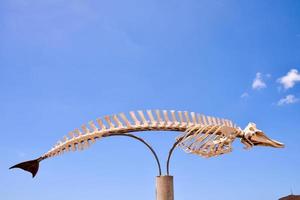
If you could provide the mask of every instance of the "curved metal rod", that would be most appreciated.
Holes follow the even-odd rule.
[[[184,137],[184,136],[178,139],[173,145],[169,152],[167,160],[167,175],[169,175],[170,161],[172,154],[174,150],[181,141],[186,137],[188,137],[194,133],[189,133],[188,135]]]
[[[125,136],[133,138],[141,142],[147,146],[148,148],[152,153],[155,158],[155,159],[157,163],[159,172],[159,176],[163,175],[162,174],[160,162],[158,157],[156,153],[152,147],[145,141],[143,139],[136,136],[132,134],[112,134],[110,135],[104,136],[102,137],[118,136]]]
[[[170,160],[173,152],[176,147],[181,140],[181,139],[177,141],[173,144],[173,145],[169,152],[167,160],[167,174],[169,177],[169,170]]]

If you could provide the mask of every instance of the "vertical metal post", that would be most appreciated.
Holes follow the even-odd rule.
[[[156,179],[156,200],[174,200],[174,193],[173,180],[173,176],[166,175],[168,176],[157,176]]]

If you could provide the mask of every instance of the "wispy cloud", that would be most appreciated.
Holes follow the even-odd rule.
[[[257,71],[255,79],[253,81],[252,85],[252,89],[256,90],[260,90],[261,89],[266,88],[266,86],[267,86],[262,77],[262,75],[259,71],[258,73]]]
[[[277,80],[286,90],[290,88],[294,87],[294,85],[298,82],[300,82],[300,74],[299,74],[297,69],[291,69],[286,75],[282,77]]]
[[[243,98],[248,98],[249,96],[250,95],[246,92],[242,93],[240,97]]]
[[[288,104],[292,104],[297,102],[300,100],[293,95],[287,95],[287,96],[283,98],[278,101],[277,105],[280,106]]]

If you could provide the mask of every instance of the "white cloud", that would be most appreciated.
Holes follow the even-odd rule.
[[[300,100],[293,95],[287,95],[287,96],[283,98],[278,101],[277,105],[280,106],[287,104],[291,104],[295,103],[299,101]]]
[[[245,93],[241,94],[240,98],[241,96],[241,98],[245,98],[249,97],[249,94],[247,92],[243,92]]]
[[[291,69],[286,75],[278,79],[278,82],[283,85],[284,88],[287,89],[294,87],[294,84],[295,86],[296,82],[300,82],[300,75],[296,69]]]
[[[256,90],[260,90],[261,89],[266,88],[266,84],[263,80],[262,75],[259,71],[257,74],[256,72],[256,76],[254,80],[253,81],[252,85],[252,89]]]

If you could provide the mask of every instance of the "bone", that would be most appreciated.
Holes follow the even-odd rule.
[[[82,125],[81,127],[84,133],[85,134],[89,134],[90,131],[89,130],[86,125]]]
[[[193,112],[190,113],[192,118],[192,123],[195,125],[199,123],[197,123],[196,114]]]
[[[202,146],[202,142],[206,140],[207,140],[207,139],[211,133],[215,128],[215,126],[211,127],[207,127],[207,126],[202,128],[197,131],[196,132],[195,134],[196,136],[194,140],[196,141],[193,144],[193,149],[196,149],[200,147],[198,146]],[[202,134],[200,134],[198,133],[202,133],[200,132],[206,132]]]
[[[113,115],[113,117],[112,117],[114,121],[117,125],[118,128],[123,128],[123,125],[119,119],[117,115]]]
[[[185,145],[185,146],[183,147],[187,149],[191,152],[193,144],[194,144],[192,140],[188,140]]]
[[[81,149],[79,150],[84,150],[85,148],[85,141],[81,141],[80,145]]]
[[[117,115],[107,116],[104,117],[105,123],[101,119],[97,119],[97,127],[92,120],[88,123],[88,127],[84,125],[82,127],[82,132],[78,129],[68,133],[70,134],[69,140],[67,137],[63,138],[63,142],[59,141],[59,143],[44,155],[47,157],[56,156],[71,150],[82,150],[88,147],[98,139],[109,133],[106,130],[114,129],[112,133],[123,133],[142,130],[177,130],[186,132],[178,137],[177,140],[181,139],[178,145],[184,148],[186,151],[207,157],[218,155],[226,152],[231,151],[231,144],[236,137],[241,134],[242,130],[239,128],[231,129],[237,126],[228,120],[201,115],[197,113],[184,111],[178,111],[177,113],[173,110],[169,111],[165,110],[154,110],[156,111],[147,110],[145,115],[144,111],[139,110],[137,113],[131,111],[130,116],[133,120],[128,120],[125,114],[121,113]]]
[[[186,120],[187,125],[190,125],[191,122],[189,117],[189,113],[186,111],[184,111],[184,116]]]
[[[211,133],[211,136],[215,136],[222,127],[223,126],[216,126],[215,125],[216,129],[213,133],[212,135]]]
[[[194,145],[194,147],[201,143],[208,135],[207,131],[206,133],[204,133],[207,128],[208,127],[203,127],[196,131],[193,137],[193,142],[192,142]]]
[[[106,126],[102,123],[104,122],[99,118],[96,119],[96,120],[98,124],[99,128],[101,128],[101,130],[106,130]]]
[[[88,148],[90,145],[87,139],[86,141],[85,139],[84,143],[83,147],[84,145],[84,149]]]
[[[186,138],[188,139],[184,142],[185,144],[184,145],[188,148],[193,148],[197,146],[199,142],[196,141],[197,135],[194,135],[189,138]],[[202,135],[204,134],[199,134]]]
[[[102,131],[103,132],[99,132],[97,135],[98,139],[101,139],[104,135],[106,132]]]
[[[219,152],[223,152],[223,151],[225,147],[225,143],[226,139],[225,138],[223,142],[221,136],[218,137],[220,137],[219,141],[220,140],[218,147],[217,148],[218,153]]]
[[[120,113],[119,115],[122,119],[126,125],[128,127],[126,128],[131,128],[132,126],[130,122],[127,118],[125,114],[124,113]]]
[[[138,113],[141,119],[142,119],[143,125],[144,126],[148,126],[148,122],[145,117],[143,111],[139,110]]]
[[[72,144],[69,144],[68,147],[68,151],[72,151]]]
[[[160,114],[160,110],[155,110],[155,111],[157,118],[158,124],[161,125],[162,123],[162,119]]]
[[[230,126],[230,124],[228,120],[224,119],[225,124],[226,126]]]
[[[179,123],[176,118],[176,115],[174,110],[169,111],[171,112],[172,122],[174,126],[175,124],[175,126]]]
[[[77,144],[77,150],[81,150],[79,151],[83,150],[83,146],[79,141]]]
[[[186,133],[184,137],[181,142],[182,143],[183,143],[193,136],[190,135],[193,131],[198,130],[192,135],[194,135],[200,132],[201,131],[205,130],[206,128],[207,127],[193,126],[189,128],[184,132]]]
[[[198,113],[196,115],[196,122],[198,125],[202,125],[201,115]]]
[[[224,122],[226,126],[231,127],[230,122],[229,124],[229,120],[225,119],[224,118]]]
[[[237,128],[237,125],[232,122],[233,121],[228,120],[229,126],[235,128]]]
[[[211,136],[210,134],[210,136],[207,140],[201,147],[201,148],[209,150],[210,146],[211,147],[216,145],[212,142],[218,137],[215,135]]]
[[[222,118],[221,117],[220,122],[222,126],[226,126],[225,122],[224,124],[224,119]]]
[[[178,111],[178,115],[180,123],[183,125],[184,122],[185,124],[185,121],[183,119],[182,111]]]
[[[205,124],[205,126],[208,125],[209,125],[206,117],[207,116],[201,115],[202,121],[204,126]]]
[[[154,117],[151,110],[147,110],[147,114],[149,118],[152,125],[153,126],[157,125],[157,122]]]
[[[225,126],[229,126],[230,128],[230,125],[226,119],[223,119],[223,123]]]
[[[135,126],[140,126],[141,124],[141,123],[137,118],[135,115],[136,114],[132,111],[131,110],[130,115],[133,120],[135,124]]]
[[[73,132],[71,130],[69,133],[70,138],[73,139],[75,137]]]
[[[163,114],[165,123],[165,125],[169,126],[167,125],[171,125],[171,123],[169,119],[168,112],[167,110],[163,110]]]
[[[205,125],[202,119],[202,118],[201,114],[197,113],[197,121],[198,125],[203,126]]]
[[[57,146],[61,146],[63,142],[60,140],[57,142]]]
[[[62,149],[63,153],[69,152],[68,151],[68,147],[66,146],[65,145]]]
[[[61,154],[64,154],[65,152],[65,150],[64,149],[60,149]]]
[[[59,155],[59,151],[57,151],[53,153],[53,156],[58,156]]]
[[[65,151],[65,147],[61,148],[60,147],[60,152],[63,154]]]
[[[202,128],[198,125],[193,126],[187,127],[186,131],[184,132],[190,134],[191,133],[195,130],[199,130],[197,129]]]
[[[218,125],[217,120],[215,117],[210,118],[212,119],[212,124],[214,125]]]
[[[76,147],[74,143],[72,143],[71,146],[72,151],[76,151]]]
[[[222,125],[227,126],[225,119],[222,118],[221,121],[222,121]]]
[[[91,128],[93,132],[99,131],[98,130],[98,129],[92,120],[91,122],[90,120],[89,125]]]
[[[64,142],[66,142],[68,141],[68,137],[66,136],[64,136],[64,140],[63,138]]]
[[[91,139],[90,140],[92,144],[95,143],[95,139],[94,136],[89,138]]]
[[[81,131],[77,128],[73,131],[78,135],[76,136],[81,136],[82,135]]]
[[[211,117],[209,116],[207,116],[207,121],[209,125],[213,125],[213,122]]]
[[[221,123],[223,126],[227,126],[226,120],[223,118],[221,118]]]
[[[209,135],[208,140],[207,138],[204,144],[199,147],[201,148],[206,148],[209,144],[213,143],[212,142],[216,137],[217,132],[220,130],[221,126],[218,126],[216,130],[212,133],[209,133]],[[212,131],[214,130],[209,130]]]
[[[193,126],[189,127],[185,132],[187,133],[187,135],[191,134],[194,130],[196,130],[200,128],[199,126]]]
[[[200,129],[195,132],[195,141],[200,142],[204,140],[205,138],[202,137],[207,136],[210,134],[210,133],[215,127],[206,126]]]
[[[115,127],[111,120],[110,116],[104,116],[105,121],[106,121],[109,126],[110,129],[116,128]]]
[[[69,145],[65,145],[65,151],[68,152],[69,150]]]

